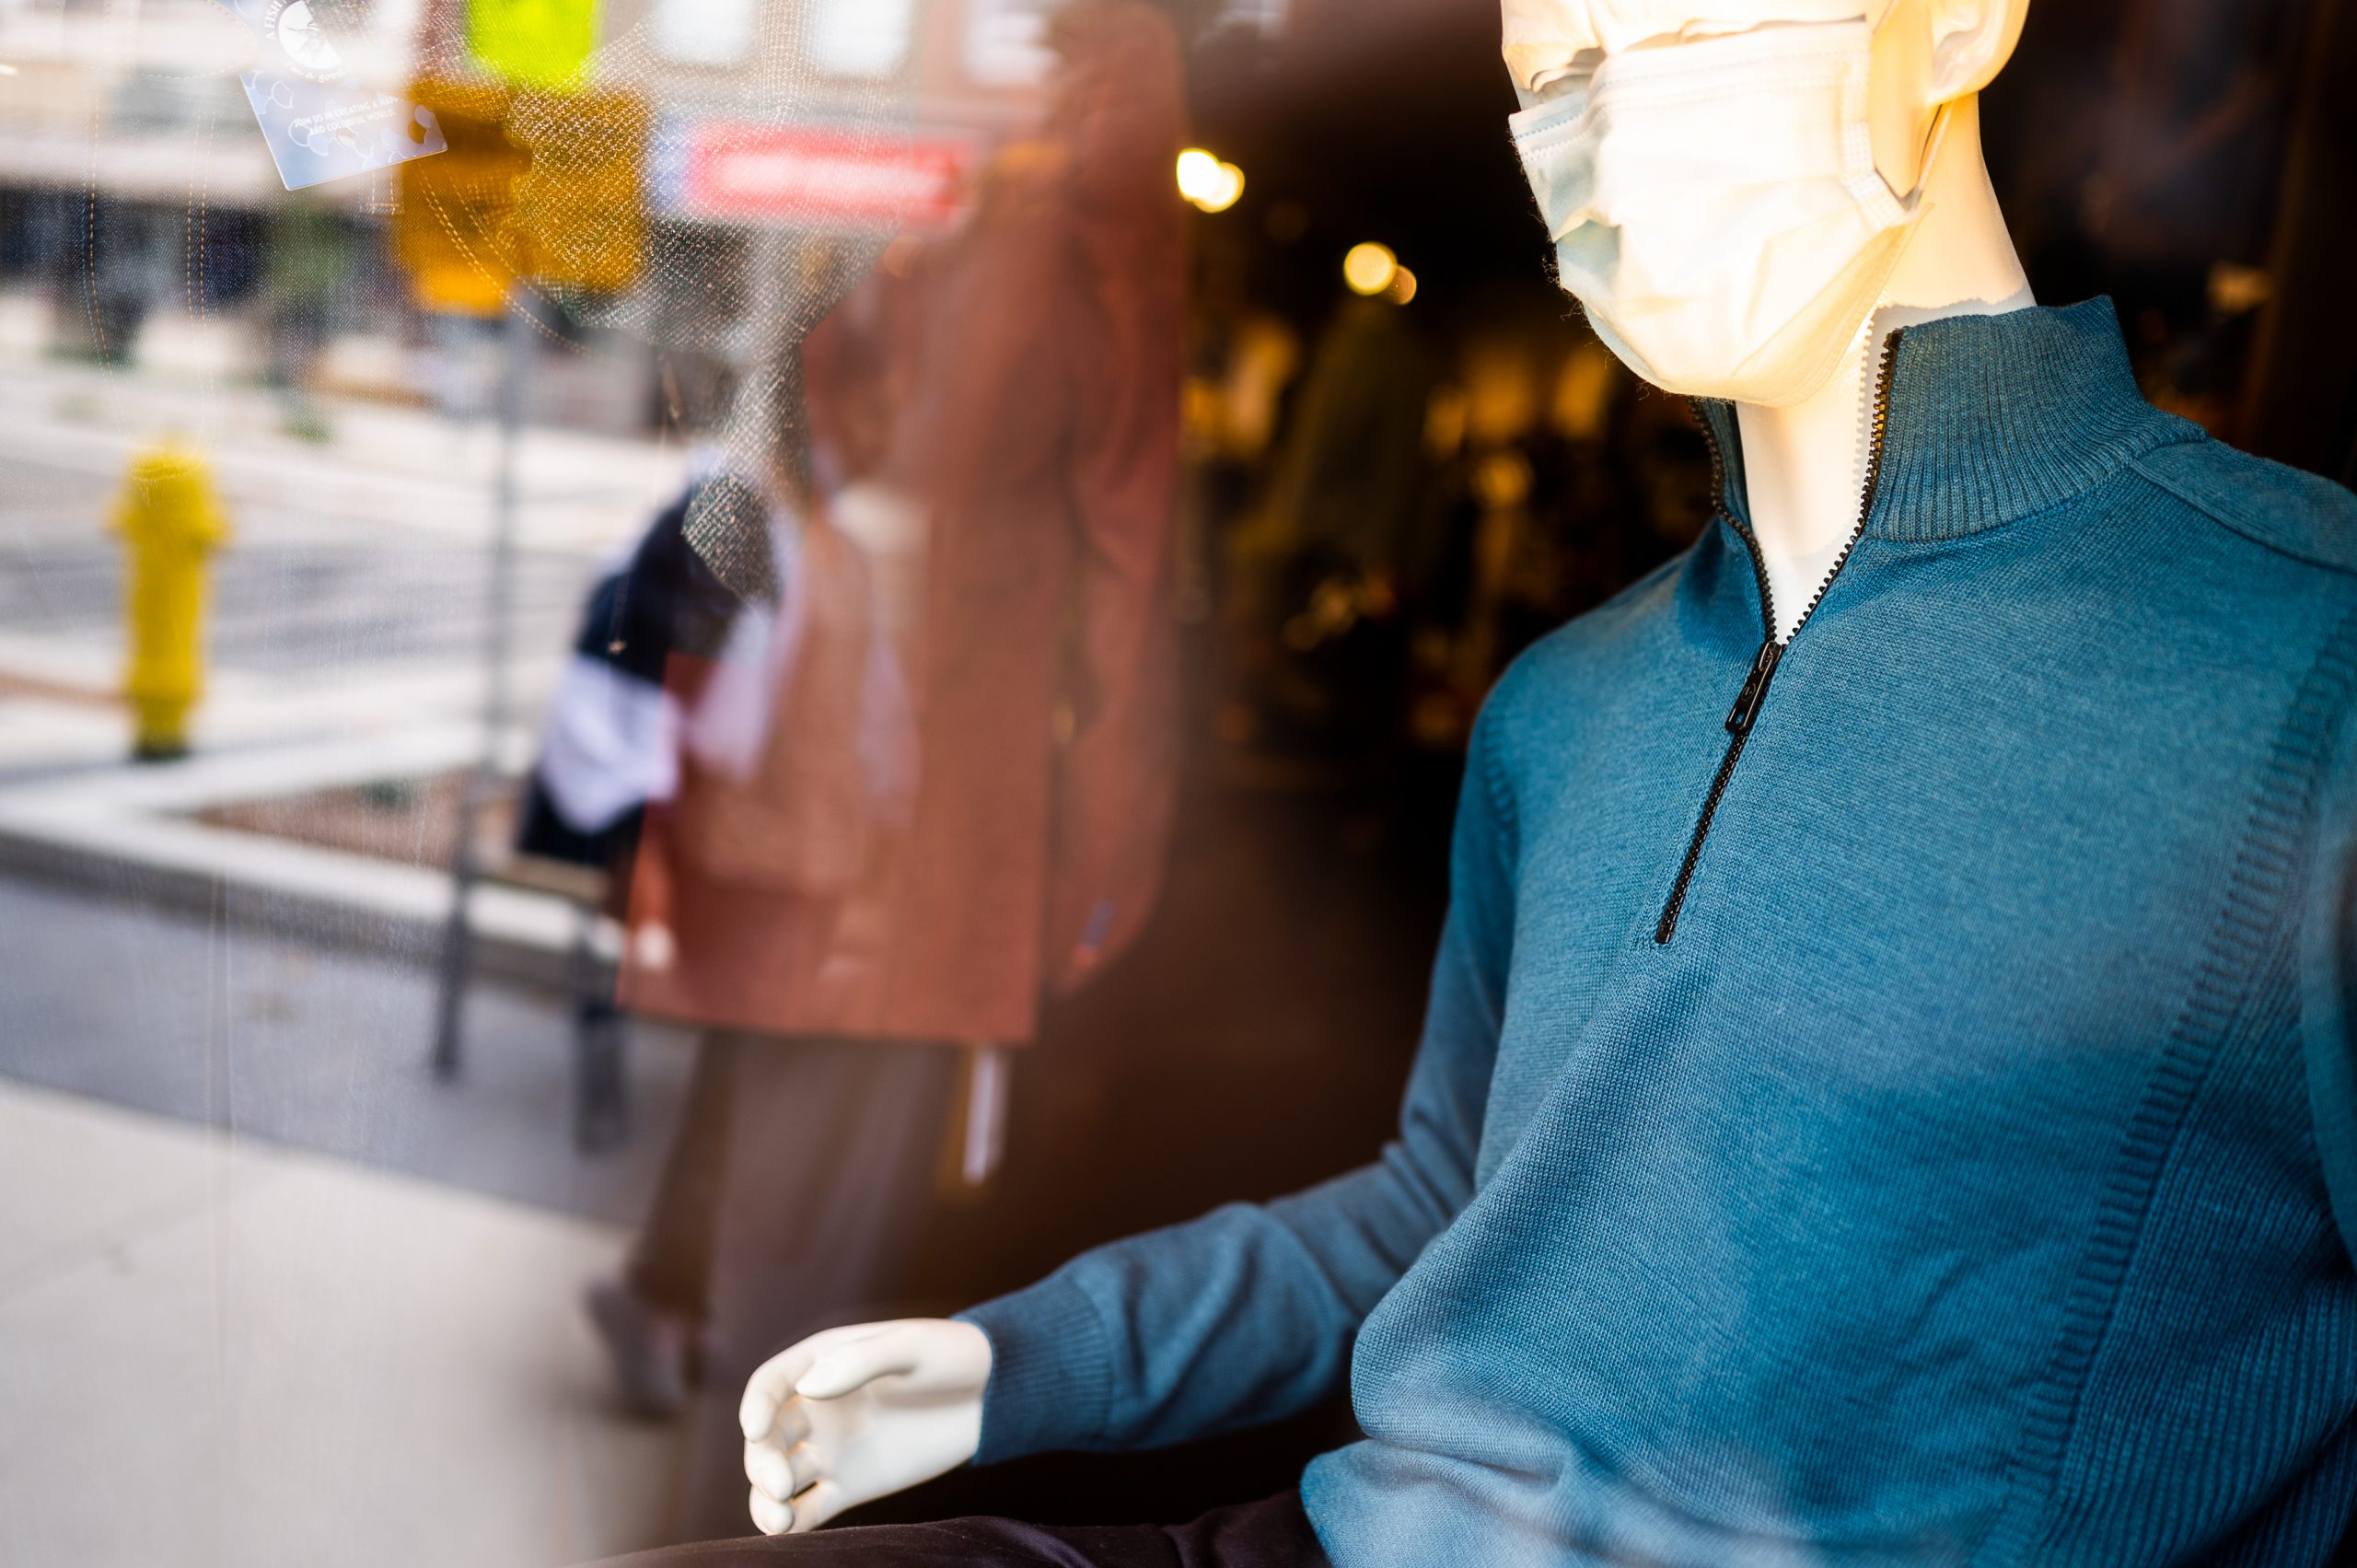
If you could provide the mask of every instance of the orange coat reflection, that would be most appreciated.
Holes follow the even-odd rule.
[[[651,815],[633,913],[665,918],[678,938],[673,967],[628,976],[627,999],[639,1010],[768,1032],[1014,1042],[1032,1036],[1040,995],[1070,988],[1136,935],[1156,897],[1172,802],[1173,626],[1167,604],[1183,333],[1184,238],[1170,171],[1183,128],[1177,51],[1167,25],[1140,0],[1085,0],[1060,21],[1065,64],[1048,135],[996,160],[970,229],[893,274],[880,270],[806,345],[810,423],[848,480],[802,532],[777,633],[791,640],[761,740],[725,770],[688,754],[679,802]],[[691,711],[711,696],[712,670],[680,668],[679,689]]]

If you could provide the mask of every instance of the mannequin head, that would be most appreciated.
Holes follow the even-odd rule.
[[[2019,38],[2029,0],[1504,0],[1504,52],[1525,110],[1515,121],[1515,140],[1558,251],[1562,286],[1581,298],[1601,335],[1641,374],[1671,389],[1778,406],[1813,396],[1876,305],[1933,207],[1987,207],[1971,221],[2003,234],[1980,162],[1975,97],[2003,67]],[[1942,244],[1962,238],[1951,211]]]
[[[1626,50],[1668,47],[1772,25],[1839,22],[1862,17],[1875,29],[1872,114],[1876,168],[1896,192],[1914,187],[1931,124],[1940,106],[1977,94],[1999,74],[2013,53],[2026,19],[2029,0],[1503,0],[1504,57],[1526,107],[1539,101],[1549,89]]]

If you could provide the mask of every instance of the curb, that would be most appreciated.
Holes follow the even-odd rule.
[[[201,822],[192,814],[211,807],[389,777],[414,776],[463,765],[480,749],[477,737],[459,726],[361,741],[216,757],[135,771],[124,769],[0,791],[0,870],[166,909],[228,919],[245,926],[373,955],[431,963],[437,956],[451,906],[451,877],[440,868],[389,861]],[[577,905],[554,895],[495,884],[478,884],[469,900],[476,976],[553,991],[566,990],[582,915]]]

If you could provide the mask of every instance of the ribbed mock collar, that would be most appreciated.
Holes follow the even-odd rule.
[[[1880,476],[1866,536],[1902,542],[1927,542],[1960,537],[2011,522],[2083,494],[2149,449],[2200,436],[2199,427],[2153,408],[2137,389],[2111,301],[2100,297],[2064,308],[2032,308],[2002,315],[1945,317],[1904,330],[1893,354]],[[1725,459],[1724,504],[1735,517],[1747,521],[1740,445],[1731,403],[1697,400]]]

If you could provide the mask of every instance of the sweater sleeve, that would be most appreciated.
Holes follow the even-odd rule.
[[[2302,1019],[2315,1134],[2328,1195],[2346,1247],[2357,1258],[2357,712],[2344,717],[2337,757],[2321,796],[2317,846],[2301,920]]]
[[[1367,1314],[1472,1196],[1476,1154],[1503,1014],[1513,920],[1513,821],[1491,735],[1496,720],[1485,712],[1471,749],[1453,839],[1451,905],[1437,954],[1421,1045],[1406,1093],[1399,1132],[1373,1164],[1287,1199],[1223,1207],[1191,1223],[1122,1240],[1083,1255],[1039,1283],[960,1315],[988,1334],[993,1352],[978,1463],[1056,1448],[1108,1450],[1161,1446],[1283,1417],[1312,1405],[1343,1382],[1354,1333]]]

